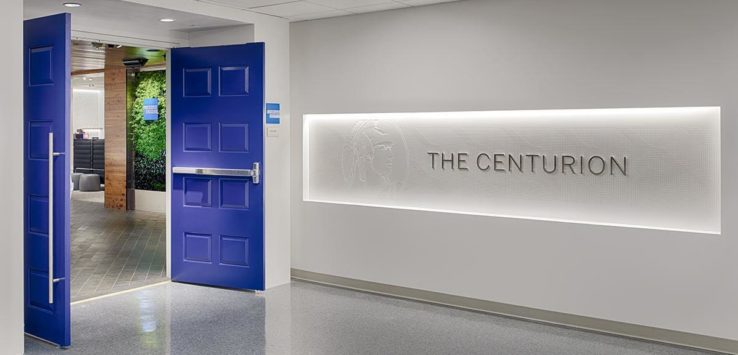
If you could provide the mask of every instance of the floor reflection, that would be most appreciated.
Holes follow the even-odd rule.
[[[64,354],[334,354],[565,354],[700,354],[693,350],[517,320],[393,298],[295,281],[290,284],[272,289],[264,293],[253,293],[174,283],[167,283],[126,293],[72,305],[72,346]],[[50,354],[62,351],[27,337],[25,354]]]

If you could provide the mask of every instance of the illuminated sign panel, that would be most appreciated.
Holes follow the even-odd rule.
[[[720,233],[720,109],[716,107],[679,107],[674,108],[602,109],[412,113],[346,114],[304,115],[303,132],[303,198],[307,201],[471,214],[710,233]]]
[[[158,111],[159,102],[158,98],[147,98],[143,100],[143,117],[145,121],[154,121],[158,120],[159,116],[159,109]]]

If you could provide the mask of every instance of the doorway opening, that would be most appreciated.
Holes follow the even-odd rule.
[[[72,44],[72,105],[71,114],[72,160],[71,178],[72,186],[70,212],[71,300],[73,302],[148,285],[167,280],[166,265],[166,92],[166,51],[158,48],[140,48],[97,42],[74,40]]]
[[[253,43],[253,24],[114,0],[80,1],[75,8],[59,14],[62,4],[43,0],[24,1],[24,118],[25,232],[24,246],[25,332],[30,336],[64,347],[72,345],[72,304],[160,283],[171,275],[174,281],[188,282],[187,276],[199,276],[195,283],[220,286],[233,280],[250,282],[226,287],[263,290],[264,269],[263,226],[263,187],[259,178],[263,159],[264,43]],[[191,267],[178,274],[174,258]],[[168,77],[166,68],[181,74]],[[169,104],[166,90],[173,92]]]

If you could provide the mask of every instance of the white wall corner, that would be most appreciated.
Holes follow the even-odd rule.
[[[280,125],[265,125],[265,179],[265,285],[267,289],[282,285],[290,282],[291,254],[290,248],[291,238],[290,184],[291,161],[290,156],[290,99],[289,22],[285,21],[256,24],[254,30],[254,41],[265,43],[266,59],[265,67],[266,87],[266,102],[280,104]],[[277,136],[266,134],[267,129],[276,130]]]
[[[0,64],[6,71],[0,90],[0,118],[3,124],[3,129],[0,133],[3,151],[0,155],[0,164],[6,171],[0,178],[3,193],[2,197],[3,203],[0,207],[0,223],[4,232],[0,238],[0,281],[3,286],[0,290],[0,354],[22,354],[24,350],[23,259],[23,209],[17,206],[23,206],[23,89],[23,4],[23,0],[9,0],[3,2],[3,10],[0,14],[0,30],[3,34],[0,43],[4,49],[4,54],[0,60]]]

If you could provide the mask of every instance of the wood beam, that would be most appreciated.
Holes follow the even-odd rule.
[[[127,120],[126,69],[121,65],[117,67],[112,66],[105,69],[104,76],[105,118],[105,207],[122,210],[127,210],[127,193],[126,186],[127,164]]]

